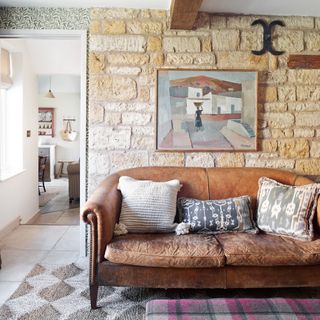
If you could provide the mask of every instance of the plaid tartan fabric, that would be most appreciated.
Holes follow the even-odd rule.
[[[239,298],[241,299],[231,298],[227,299],[219,298],[217,299],[207,299],[197,300],[193,299],[171,300],[152,300],[147,303],[146,310],[146,320],[236,320],[240,319],[253,320],[275,320],[320,320],[320,299],[296,299],[274,298],[263,299],[249,298]]]

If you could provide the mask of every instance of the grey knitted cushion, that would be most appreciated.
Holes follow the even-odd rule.
[[[137,180],[123,175],[119,180],[118,188],[121,192],[122,196],[122,205],[119,223],[124,224],[126,227],[129,233],[159,233],[174,232],[176,225],[174,221],[176,210],[177,194],[181,186],[179,180],[173,180],[165,182],[155,182],[148,180]]]

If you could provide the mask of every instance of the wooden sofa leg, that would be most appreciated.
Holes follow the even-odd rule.
[[[97,305],[98,288],[98,285],[94,284],[95,285],[90,285],[90,293],[91,307],[92,309],[96,309],[98,308]]]

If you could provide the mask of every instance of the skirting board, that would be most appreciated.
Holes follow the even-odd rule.
[[[41,215],[40,211],[36,212],[26,223],[23,224],[34,224],[34,223]]]
[[[0,229],[0,240],[10,233],[10,232],[16,228],[20,225],[20,217],[17,217],[11,222],[5,226],[3,227],[5,228]]]

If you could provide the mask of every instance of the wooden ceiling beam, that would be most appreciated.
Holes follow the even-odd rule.
[[[171,4],[170,15],[170,29],[178,29],[191,30],[196,20],[197,16],[199,10],[203,0],[172,0]]]

